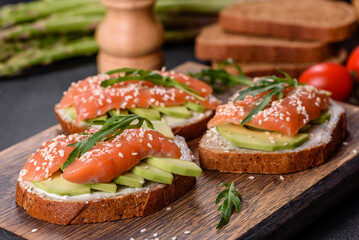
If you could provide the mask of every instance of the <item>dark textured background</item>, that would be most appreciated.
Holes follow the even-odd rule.
[[[53,112],[54,105],[59,102],[63,92],[68,88],[71,82],[85,78],[86,76],[96,74],[96,57],[79,58],[61,61],[48,66],[34,67],[17,77],[9,79],[0,79],[0,151],[41,131],[58,123]],[[294,235],[293,240],[309,239],[332,240],[344,240],[359,239],[359,188],[355,192],[348,196],[343,196],[343,200],[338,203],[333,207],[327,210],[323,215],[303,229]],[[186,44],[168,45],[164,45],[165,60],[167,68],[172,68],[188,60],[196,61],[193,52],[193,43],[184,43]],[[349,41],[342,43],[347,49],[351,50],[355,45],[359,44],[358,33],[357,35]],[[3,230],[0,230],[0,239],[17,239],[19,238]],[[0,0],[0,6],[9,3],[21,2],[18,0]]]

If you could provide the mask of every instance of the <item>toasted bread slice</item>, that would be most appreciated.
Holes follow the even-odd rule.
[[[186,140],[190,140],[200,136],[206,131],[206,125],[210,119],[214,116],[214,110],[208,110],[202,114],[197,114],[189,119],[187,119],[181,123],[170,126],[172,130],[175,135],[183,136]],[[74,120],[62,109],[59,107],[59,103],[55,107],[55,113],[58,119],[60,124],[65,131],[70,134],[82,132],[86,129],[87,125],[85,124],[76,124]]]
[[[330,109],[332,114],[330,120],[326,123],[321,124],[312,128],[309,133],[309,140],[296,148],[273,152],[269,152],[240,148],[236,147],[231,144],[219,134],[215,128],[208,130],[199,143],[199,154],[201,167],[211,170],[218,170],[222,172],[247,173],[254,173],[277,174],[288,173],[300,171],[322,164],[341,146],[346,134],[346,120],[344,108],[332,100]]]
[[[196,57],[202,60],[221,61],[231,58],[236,61],[245,62],[272,62],[270,63],[281,62],[293,63],[314,62],[321,61],[329,57],[333,51],[330,45],[319,41],[312,42],[308,41],[288,40],[283,39],[253,36],[226,32],[222,30],[218,24],[214,24],[205,28],[196,39],[195,48]]]
[[[35,218],[53,223],[62,225],[92,223],[109,221],[144,216],[157,212],[185,194],[192,187],[195,182],[195,178],[175,175],[171,185],[162,184],[151,182],[147,183],[147,186],[143,188],[135,188],[123,187],[116,193],[100,193],[103,195],[89,195],[89,194],[74,196],[60,196],[53,194],[47,193],[38,188],[34,187],[32,183],[24,181],[18,181],[16,193],[16,201],[18,205],[26,210],[28,214]],[[182,154],[183,160],[193,161],[193,156],[183,138],[176,136],[174,141],[180,147]]]
[[[220,12],[220,24],[223,29],[227,31],[241,33],[270,36],[289,39],[316,40],[331,42],[341,41],[349,37],[355,30],[357,18],[353,7],[347,3],[338,1],[316,0],[303,0],[299,2],[295,0],[272,0],[268,1],[257,1],[242,3],[235,3]]]
[[[246,75],[251,77],[278,74],[277,69],[281,69],[293,77],[299,77],[301,73],[311,66],[318,62],[306,63],[268,63],[260,62],[256,63],[252,62],[241,63],[240,61],[235,63],[240,66],[243,71]],[[344,63],[347,57],[347,51],[344,49],[340,49],[335,56],[330,57],[323,62],[331,62],[340,64]],[[231,66],[226,66],[226,70],[233,74],[238,74],[238,70]],[[216,62],[212,62],[212,67],[217,67],[218,63]]]

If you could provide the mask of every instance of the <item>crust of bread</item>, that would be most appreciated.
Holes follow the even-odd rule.
[[[253,36],[226,32],[220,28],[219,24],[214,24],[203,29],[196,39],[195,49],[196,57],[202,60],[211,60],[222,61],[231,58],[235,61],[246,62],[269,62],[273,63],[277,62],[282,63],[304,63],[321,61],[327,58],[332,54],[333,50],[331,46],[324,42],[317,41],[313,42],[294,40],[296,41],[276,38]]]
[[[182,136],[188,141],[194,139],[202,135],[207,129],[207,124],[211,118],[213,118],[215,111],[213,111],[208,117],[204,118],[197,122],[181,127],[176,127],[172,129],[172,130],[175,136],[176,135]]]
[[[55,107],[55,113],[58,120],[63,129],[69,134],[79,133],[84,131],[86,127],[82,126],[79,126],[72,122],[70,122],[64,119],[59,112],[58,109],[60,109],[59,106],[59,104],[56,104]]]
[[[202,143],[203,139],[202,137],[198,147],[201,167],[210,170],[218,170],[222,172],[245,173],[253,173],[276,174],[290,173],[305,170],[309,168],[317,166],[326,162],[331,155],[341,146],[346,134],[346,117],[344,112],[339,117],[339,118],[332,132],[330,141],[327,143],[298,151],[289,152],[267,153],[265,152],[259,153],[228,151],[220,151],[204,147]]]
[[[206,131],[206,127],[208,122],[214,115],[214,111],[213,109],[213,113],[207,117],[205,117],[202,119],[196,122],[180,127],[176,127],[172,129],[174,135],[179,135],[183,137],[187,140],[191,140],[200,136]],[[59,104],[55,105],[55,113],[58,120],[63,129],[69,134],[78,133],[85,131],[85,127],[81,126],[78,126],[72,122],[70,122],[62,118],[62,117],[58,110],[59,108]]]
[[[240,66],[243,72],[248,76],[254,77],[261,76],[266,76],[278,74],[277,69],[280,69],[288,74],[293,77],[299,77],[301,73],[311,66],[317,63],[316,62],[308,63],[266,63],[244,62],[246,63],[239,62],[235,63]],[[340,64],[344,63],[347,57],[347,51],[344,49],[339,49],[336,55],[324,60],[327,62],[331,62]],[[231,66],[226,66],[227,71],[233,74],[238,74],[237,69]],[[212,67],[217,67],[218,63],[216,62],[212,62]]]
[[[234,4],[225,9],[220,12],[220,24],[223,29],[231,32],[246,33],[259,35],[272,36],[289,39],[318,40],[329,42],[334,42],[343,40],[349,37],[353,34],[356,27],[357,18],[354,9],[348,4],[343,2],[318,0],[317,1],[307,0],[302,0],[299,8],[297,0],[272,0],[270,1],[250,2],[242,4]],[[312,14],[313,18],[311,22],[306,21],[308,14]],[[253,16],[254,10],[256,13],[261,12],[260,17]],[[331,24],[321,24],[324,20]]]
[[[29,215],[35,218],[57,224],[61,225],[93,223],[103,222],[136,217],[140,217],[152,214],[164,208],[182,196],[189,191],[195,182],[195,178],[175,175],[171,185],[164,184],[160,184],[143,191],[134,193],[127,194],[116,197],[95,200],[83,201],[75,201],[57,200],[43,197],[25,188],[24,185],[18,182],[16,192],[16,203],[21,207],[25,209]]]

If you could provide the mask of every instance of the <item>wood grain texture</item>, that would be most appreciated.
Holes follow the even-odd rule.
[[[279,239],[290,236],[334,203],[356,188],[359,178],[359,157],[352,151],[358,146],[359,140],[359,108],[348,105],[344,105],[347,110],[349,136],[346,140],[349,144],[343,147],[324,165],[298,173],[282,175],[285,180],[280,180],[280,175],[242,174],[234,174],[220,173],[216,171],[204,171],[202,176],[197,179],[197,183],[191,191],[172,204],[170,210],[165,209],[152,215],[140,218],[95,224],[63,226],[48,223],[33,218],[15,204],[15,192],[17,176],[30,153],[34,152],[45,141],[50,139],[60,132],[59,126],[55,126],[1,152],[0,157],[1,162],[0,169],[1,173],[0,182],[0,227],[28,239],[82,239],[90,237],[94,239],[128,239],[132,237],[136,239],[154,238],[152,234],[157,233],[160,239],[171,239],[174,235],[179,239],[260,239],[264,238]],[[234,181],[243,199],[243,208],[241,213],[233,213],[230,223],[218,232],[215,228],[220,218],[213,200],[221,190],[218,183]],[[187,63],[176,69],[185,72],[197,70],[203,66],[191,63]],[[197,141],[192,141],[190,145],[192,149],[196,149]],[[226,94],[218,96],[225,101]],[[192,231],[188,236],[184,231]],[[39,230],[35,232],[30,231],[35,228]],[[253,181],[247,177],[254,176]],[[147,229],[141,234],[141,229]]]

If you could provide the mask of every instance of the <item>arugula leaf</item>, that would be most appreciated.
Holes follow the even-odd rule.
[[[189,75],[197,78],[202,80],[211,85],[215,92],[222,92],[231,87],[238,85],[252,85],[252,81],[248,78],[245,75],[239,66],[235,64],[232,59],[228,59],[224,61],[217,64],[217,69],[210,68],[206,69],[202,69],[199,73],[188,73]],[[228,71],[224,68],[229,65],[232,66],[238,71],[238,75],[234,75],[227,72]]]
[[[283,89],[290,87],[296,87],[300,84],[295,78],[291,78],[288,74],[278,68],[277,70],[285,76],[285,78],[281,78],[277,76],[269,76],[263,77],[258,80],[251,86],[239,92],[239,95],[235,98],[233,102],[235,102],[239,100],[243,100],[247,95],[251,95],[254,97],[260,94],[268,92],[254,103],[258,105],[241,121],[241,125],[245,124],[253,118],[253,116],[257,114],[269,104],[273,96],[277,96],[278,100],[282,99],[283,95]]]
[[[215,204],[218,204],[224,197],[224,200],[217,210],[218,211],[222,211],[220,215],[222,217],[221,218],[216,228],[219,229],[221,228],[229,222],[231,214],[232,214],[233,210],[233,204],[238,212],[240,212],[241,208],[242,198],[236,189],[235,188],[233,182],[229,182],[231,183],[222,183],[218,186],[224,186],[227,188],[226,189],[219,193],[215,201]]]
[[[102,140],[107,141],[113,138],[122,133],[126,129],[136,128],[140,128],[143,124],[143,122],[146,122],[147,126],[153,129],[153,125],[148,119],[138,116],[134,114],[123,116],[114,116],[105,121],[101,120],[96,121],[96,124],[103,125],[101,129],[97,132],[92,134],[88,134],[88,137],[78,142],[67,145],[75,147],[68,157],[66,161],[61,168],[63,170],[73,162],[76,158],[80,157],[85,153],[91,149],[96,143]]]
[[[189,94],[197,98],[198,99],[203,101],[204,99],[198,92],[187,85],[183,84],[179,82],[173,78],[168,76],[163,76],[157,72],[138,69],[128,68],[121,68],[107,72],[109,75],[117,73],[119,74],[118,78],[112,78],[101,82],[101,87],[107,87],[119,82],[136,80],[139,81],[141,80],[148,81],[156,85],[161,85],[165,87],[174,87],[180,89]],[[120,75],[121,73],[124,75]]]

